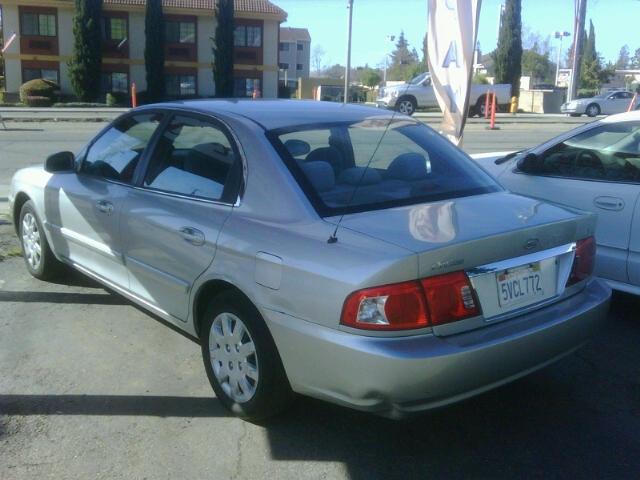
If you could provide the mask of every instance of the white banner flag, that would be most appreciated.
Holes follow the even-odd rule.
[[[443,114],[441,132],[457,145],[461,143],[469,98],[481,0],[428,0],[428,61],[432,82],[436,97]]]

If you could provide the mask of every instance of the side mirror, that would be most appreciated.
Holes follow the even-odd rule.
[[[533,153],[529,153],[523,157],[518,163],[518,169],[526,173],[533,173],[538,170],[539,162],[539,157]]]
[[[432,79],[428,78],[424,80],[422,84],[424,86],[430,86],[431,84],[431,80]]]
[[[74,171],[75,167],[75,156],[72,152],[66,151],[56,153],[49,156],[45,161],[45,171],[49,172],[49,173],[66,172]]]

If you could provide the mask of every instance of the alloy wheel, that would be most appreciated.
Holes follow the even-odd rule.
[[[24,253],[29,264],[33,270],[37,270],[40,265],[42,257],[42,247],[40,233],[37,222],[34,215],[29,212],[24,215],[22,222],[22,240]]]
[[[213,372],[222,390],[235,402],[244,403],[250,400],[255,394],[259,379],[259,371],[258,360],[254,342],[249,331],[239,317],[231,313],[225,312],[217,315],[212,324],[209,334],[209,353]]]
[[[411,115],[413,112],[413,104],[408,100],[404,100],[400,102],[399,103],[399,109],[400,113],[408,115]]]

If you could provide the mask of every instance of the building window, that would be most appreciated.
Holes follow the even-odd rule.
[[[303,44],[301,43],[297,43],[297,49],[298,51],[302,51],[303,49]]]
[[[23,71],[23,83],[35,79],[43,79],[52,81],[59,85],[59,74],[58,70],[53,69],[39,68],[24,68]]]
[[[289,64],[287,63],[279,63],[279,69],[288,70],[289,68]]]
[[[243,47],[262,47],[262,26],[245,26],[241,25],[236,27],[234,31],[234,46]]]
[[[256,78],[234,78],[234,97],[252,97],[255,91],[261,92],[261,80]]]
[[[196,26],[194,22],[174,21],[166,21],[166,41],[169,43],[185,43],[194,44],[196,41]]]
[[[303,70],[303,65],[301,64],[297,64],[296,66],[296,70],[300,71]]]
[[[29,36],[56,36],[56,18],[55,14],[44,14],[32,12],[22,12],[22,35]]]
[[[169,97],[179,97],[196,95],[196,76],[193,74],[168,74],[166,77],[166,92]]]
[[[127,22],[125,18],[105,17],[104,20],[104,38],[108,40],[118,41],[119,42],[123,40],[127,37]]]
[[[290,46],[289,43],[287,43],[281,42],[279,45],[279,50],[282,51],[289,51]]]
[[[120,72],[102,72],[101,77],[102,91],[105,93],[109,92],[113,92],[128,93],[128,74]]]

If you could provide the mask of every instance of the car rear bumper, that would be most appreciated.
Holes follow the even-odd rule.
[[[354,408],[397,417],[450,404],[506,383],[545,366],[573,351],[586,342],[606,319],[611,291],[603,281],[593,278],[580,293],[560,302],[519,317],[469,332],[442,337],[430,334],[402,337],[370,337],[334,330],[268,310],[265,315],[293,389],[298,392]]]

